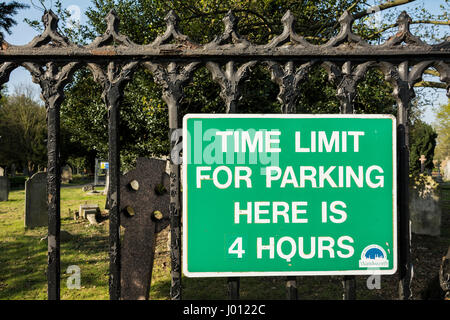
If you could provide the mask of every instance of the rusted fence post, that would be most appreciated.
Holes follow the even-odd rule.
[[[102,97],[107,108],[108,112],[108,141],[109,149],[108,153],[109,169],[109,188],[108,192],[109,200],[109,244],[110,250],[109,254],[110,258],[109,279],[109,292],[111,300],[119,300],[121,296],[120,286],[121,276],[121,264],[120,223],[120,178],[121,174],[120,167],[120,135],[119,131],[120,117],[120,103],[123,98],[123,90],[126,84],[130,79],[137,62],[134,61],[124,64],[113,62],[108,63],[106,67],[91,63],[87,65],[93,73],[94,79],[102,85],[103,89]]]
[[[163,99],[168,106],[169,124],[169,135],[171,151],[170,153],[169,176],[170,181],[169,188],[169,194],[170,200],[169,209],[170,213],[171,251],[171,283],[170,296],[172,300],[181,300],[182,293],[181,288],[181,279],[182,275],[181,264],[182,255],[181,250],[181,193],[180,172],[181,158],[179,154],[173,153],[180,141],[181,135],[178,134],[179,126],[179,105],[183,97],[183,87],[191,78],[198,63],[178,64],[174,62],[166,64],[155,64],[147,61],[144,65],[152,72],[156,82],[162,86],[163,94]],[[169,31],[177,22],[177,18],[172,11],[166,18]],[[157,38],[158,44],[169,42],[172,37],[177,39],[178,34],[166,33],[164,38]]]
[[[75,70],[76,62],[65,64],[59,64],[48,62],[45,68],[33,63],[25,63],[24,66],[32,74],[33,82],[39,84],[42,90],[41,97],[44,101],[47,112],[47,146],[48,158],[47,167],[48,221],[48,263],[47,274],[48,286],[47,291],[49,300],[60,300],[60,294],[60,194],[61,174],[60,151],[60,108],[64,95],[63,90],[65,85],[70,81]]]

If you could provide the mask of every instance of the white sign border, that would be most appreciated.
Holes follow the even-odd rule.
[[[323,276],[346,275],[392,275],[396,273],[398,265],[397,256],[397,156],[397,130],[396,117],[389,114],[215,114],[205,113],[201,114],[186,114],[183,118],[183,124],[182,131],[183,137],[187,137],[187,119],[210,118],[290,118],[296,119],[321,118],[333,119],[340,118],[373,119],[392,119],[392,136],[393,174],[393,186],[392,190],[393,204],[393,265],[391,269],[375,269],[353,270],[317,271],[268,271],[226,272],[192,272],[188,271],[187,258],[187,177],[187,152],[183,152],[182,173],[183,198],[182,209],[182,271],[185,276],[190,278],[213,277],[250,277],[273,276]],[[182,143],[183,150],[187,150],[187,139],[183,138]]]

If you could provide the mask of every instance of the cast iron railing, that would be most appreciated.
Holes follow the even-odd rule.
[[[206,45],[196,44],[180,32],[177,26],[178,18],[174,12],[169,12],[165,19],[167,26],[165,32],[148,45],[138,45],[119,32],[117,15],[113,10],[106,16],[107,26],[105,33],[86,46],[75,45],[57,31],[58,17],[48,10],[42,18],[46,29],[25,46],[16,46],[1,40],[0,59],[0,84],[7,82],[12,71],[19,66],[25,67],[31,74],[34,82],[40,85],[47,112],[48,188],[48,299],[60,299],[60,177],[61,165],[59,157],[60,141],[60,107],[64,97],[64,86],[71,82],[74,71],[87,66],[103,89],[103,98],[108,110],[110,197],[109,229],[110,265],[109,291],[111,299],[120,299],[120,207],[119,108],[125,86],[138,66],[144,66],[152,73],[156,82],[162,86],[163,98],[168,105],[169,133],[172,148],[179,142],[178,111],[184,88],[189,82],[197,68],[204,65],[220,86],[227,113],[238,112],[237,103],[240,97],[239,85],[255,64],[263,64],[271,71],[273,81],[280,86],[278,99],[282,104],[282,113],[294,113],[299,91],[298,84],[306,79],[312,66],[320,65],[326,69],[330,80],[336,87],[341,113],[352,113],[357,84],[364,76],[369,68],[379,68],[394,88],[393,93],[397,103],[398,147],[399,299],[408,299],[411,295],[410,285],[411,273],[409,212],[408,205],[409,161],[408,138],[408,113],[410,101],[415,96],[413,85],[420,81],[424,71],[432,66],[439,72],[441,81],[447,83],[447,95],[450,96],[450,40],[430,46],[411,34],[409,27],[411,20],[405,11],[397,18],[398,32],[383,44],[371,45],[352,32],[353,17],[346,11],[339,20],[340,32],[323,45],[313,45],[294,31],[294,15],[288,11],[282,18],[283,32],[264,45],[255,45],[240,36],[237,30],[237,20],[231,11],[224,18],[224,32]],[[180,195],[180,164],[170,159],[170,174],[171,276],[172,281],[170,295],[172,299],[181,299],[181,218]],[[345,300],[355,298],[355,276],[347,276],[343,279]],[[239,279],[229,278],[229,298],[239,298]],[[287,279],[288,298],[297,299],[297,284],[294,276]]]

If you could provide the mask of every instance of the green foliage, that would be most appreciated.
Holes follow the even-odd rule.
[[[437,159],[444,160],[448,156],[450,156],[450,103],[440,106],[438,110],[436,115],[436,119],[435,128],[438,135],[437,142],[436,150],[435,154]]]
[[[282,32],[281,18],[287,10],[291,10],[297,19],[296,30],[313,43],[322,43],[337,33],[337,20],[344,10],[352,5],[354,1],[334,0],[322,1],[317,4],[295,1],[238,1],[234,0],[220,1],[169,1],[93,0],[92,8],[87,10],[90,28],[79,30],[79,35],[71,38],[90,40],[104,32],[106,28],[104,17],[113,7],[120,19],[119,30],[137,44],[148,44],[165,31],[164,17],[171,8],[180,16],[180,29],[194,41],[200,43],[207,43],[223,32],[222,18],[231,8],[239,19],[238,30],[254,43],[266,43]],[[121,160],[126,169],[139,156],[156,156],[167,155],[169,151],[167,107],[161,98],[161,90],[154,82],[150,73],[140,69],[125,89],[125,97],[121,106]],[[75,83],[67,88],[65,101],[62,108],[62,121],[66,127],[71,128],[71,139],[78,142],[99,156],[107,157],[107,115],[101,96],[101,88],[94,82],[90,73],[84,69],[77,74]],[[276,98],[279,90],[278,86],[270,80],[270,74],[264,66],[258,65],[251,69],[249,79],[241,85],[242,97],[238,106],[238,113],[280,113],[280,104]],[[225,109],[218,85],[212,81],[210,73],[203,67],[196,71],[192,81],[184,90],[185,96],[180,106],[179,121],[185,113],[223,113]],[[313,113],[336,113],[339,109],[339,103],[335,96],[335,87],[328,82],[328,76],[324,69],[316,66],[306,82],[300,83],[300,94],[296,112]],[[368,78],[359,87],[360,96],[357,111],[381,113],[393,112],[393,100],[390,96],[390,87],[385,84],[382,76],[375,72],[370,72]],[[359,10],[363,5],[355,5],[352,10]],[[67,17],[60,13],[63,23]]]
[[[433,128],[428,124],[420,120],[417,120],[412,127],[410,131],[410,173],[416,173],[420,172],[421,166],[419,158],[423,155],[425,156],[426,160],[424,165],[425,169],[431,169],[434,167],[433,163],[434,151],[436,144],[436,139],[437,135]]]
[[[60,19],[61,30],[74,42],[85,45],[106,31],[106,23],[104,18],[111,9],[115,10],[120,20],[119,31],[138,44],[148,44],[165,31],[166,25],[164,18],[169,10],[174,10],[180,17],[180,28],[192,41],[203,44],[211,41],[223,32],[223,18],[230,8],[239,19],[238,30],[245,37],[255,44],[265,44],[283,31],[282,18],[286,11],[290,10],[296,19],[295,31],[313,44],[322,44],[339,31],[338,19],[347,8],[352,12],[364,12],[368,5],[350,0],[326,0],[318,2],[286,0],[241,1],[237,0],[177,0],[173,1],[165,0],[93,0],[92,5],[87,11],[88,24],[77,28],[68,28],[67,20],[70,15],[63,8],[60,1],[56,1],[56,12]],[[167,107],[161,97],[161,90],[148,71],[140,69],[125,89],[125,95],[121,108],[120,136],[122,165],[128,168],[138,156],[160,156],[169,154]],[[101,87],[95,83],[90,72],[82,69],[76,75],[74,83],[66,88],[66,99],[62,107],[62,127],[68,130],[70,143],[76,143],[87,151],[92,159],[95,155],[106,158],[108,149],[107,124],[107,112],[101,97]],[[257,65],[252,68],[248,80],[241,84],[242,97],[238,105],[238,113],[280,113],[280,104],[277,100],[279,87],[270,80],[270,75],[265,66]],[[297,104],[297,113],[338,113],[339,109],[335,86],[329,82],[327,72],[319,66],[315,66],[306,80],[299,84],[300,95]],[[225,109],[218,84],[214,82],[206,68],[202,67],[195,72],[192,82],[184,89],[185,96],[179,108],[180,126],[182,117],[185,113],[223,113]],[[358,93],[355,103],[355,113],[396,113],[396,105],[391,95],[392,87],[384,80],[384,76],[378,70],[370,70],[358,86]],[[379,28],[363,19],[359,19],[354,28],[363,38],[375,41],[383,36]]]
[[[31,98],[31,93],[25,90],[3,99],[3,103],[0,106],[0,163],[8,166],[14,163],[20,167],[25,168],[30,172],[34,171],[39,167],[43,167],[46,162],[46,114],[45,109]]]
[[[4,2],[0,2],[0,29],[6,30],[5,31],[9,34],[11,34],[11,28],[15,25],[18,23],[11,17],[16,14],[17,14],[18,10],[26,8],[28,8],[28,5],[23,4],[18,2],[19,1],[13,1],[8,3]]]

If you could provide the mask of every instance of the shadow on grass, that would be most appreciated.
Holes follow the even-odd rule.
[[[38,236],[21,235],[16,237],[15,241],[1,241],[0,246],[0,295],[0,299],[47,299],[47,282],[46,274],[47,266],[47,241],[40,241]],[[69,275],[65,275],[68,265],[78,265],[81,271],[82,288],[95,288],[106,293],[108,289],[108,251],[107,236],[73,235],[67,240],[61,242],[61,285],[62,291],[66,286],[66,282]],[[90,298],[95,300],[95,295]]]

